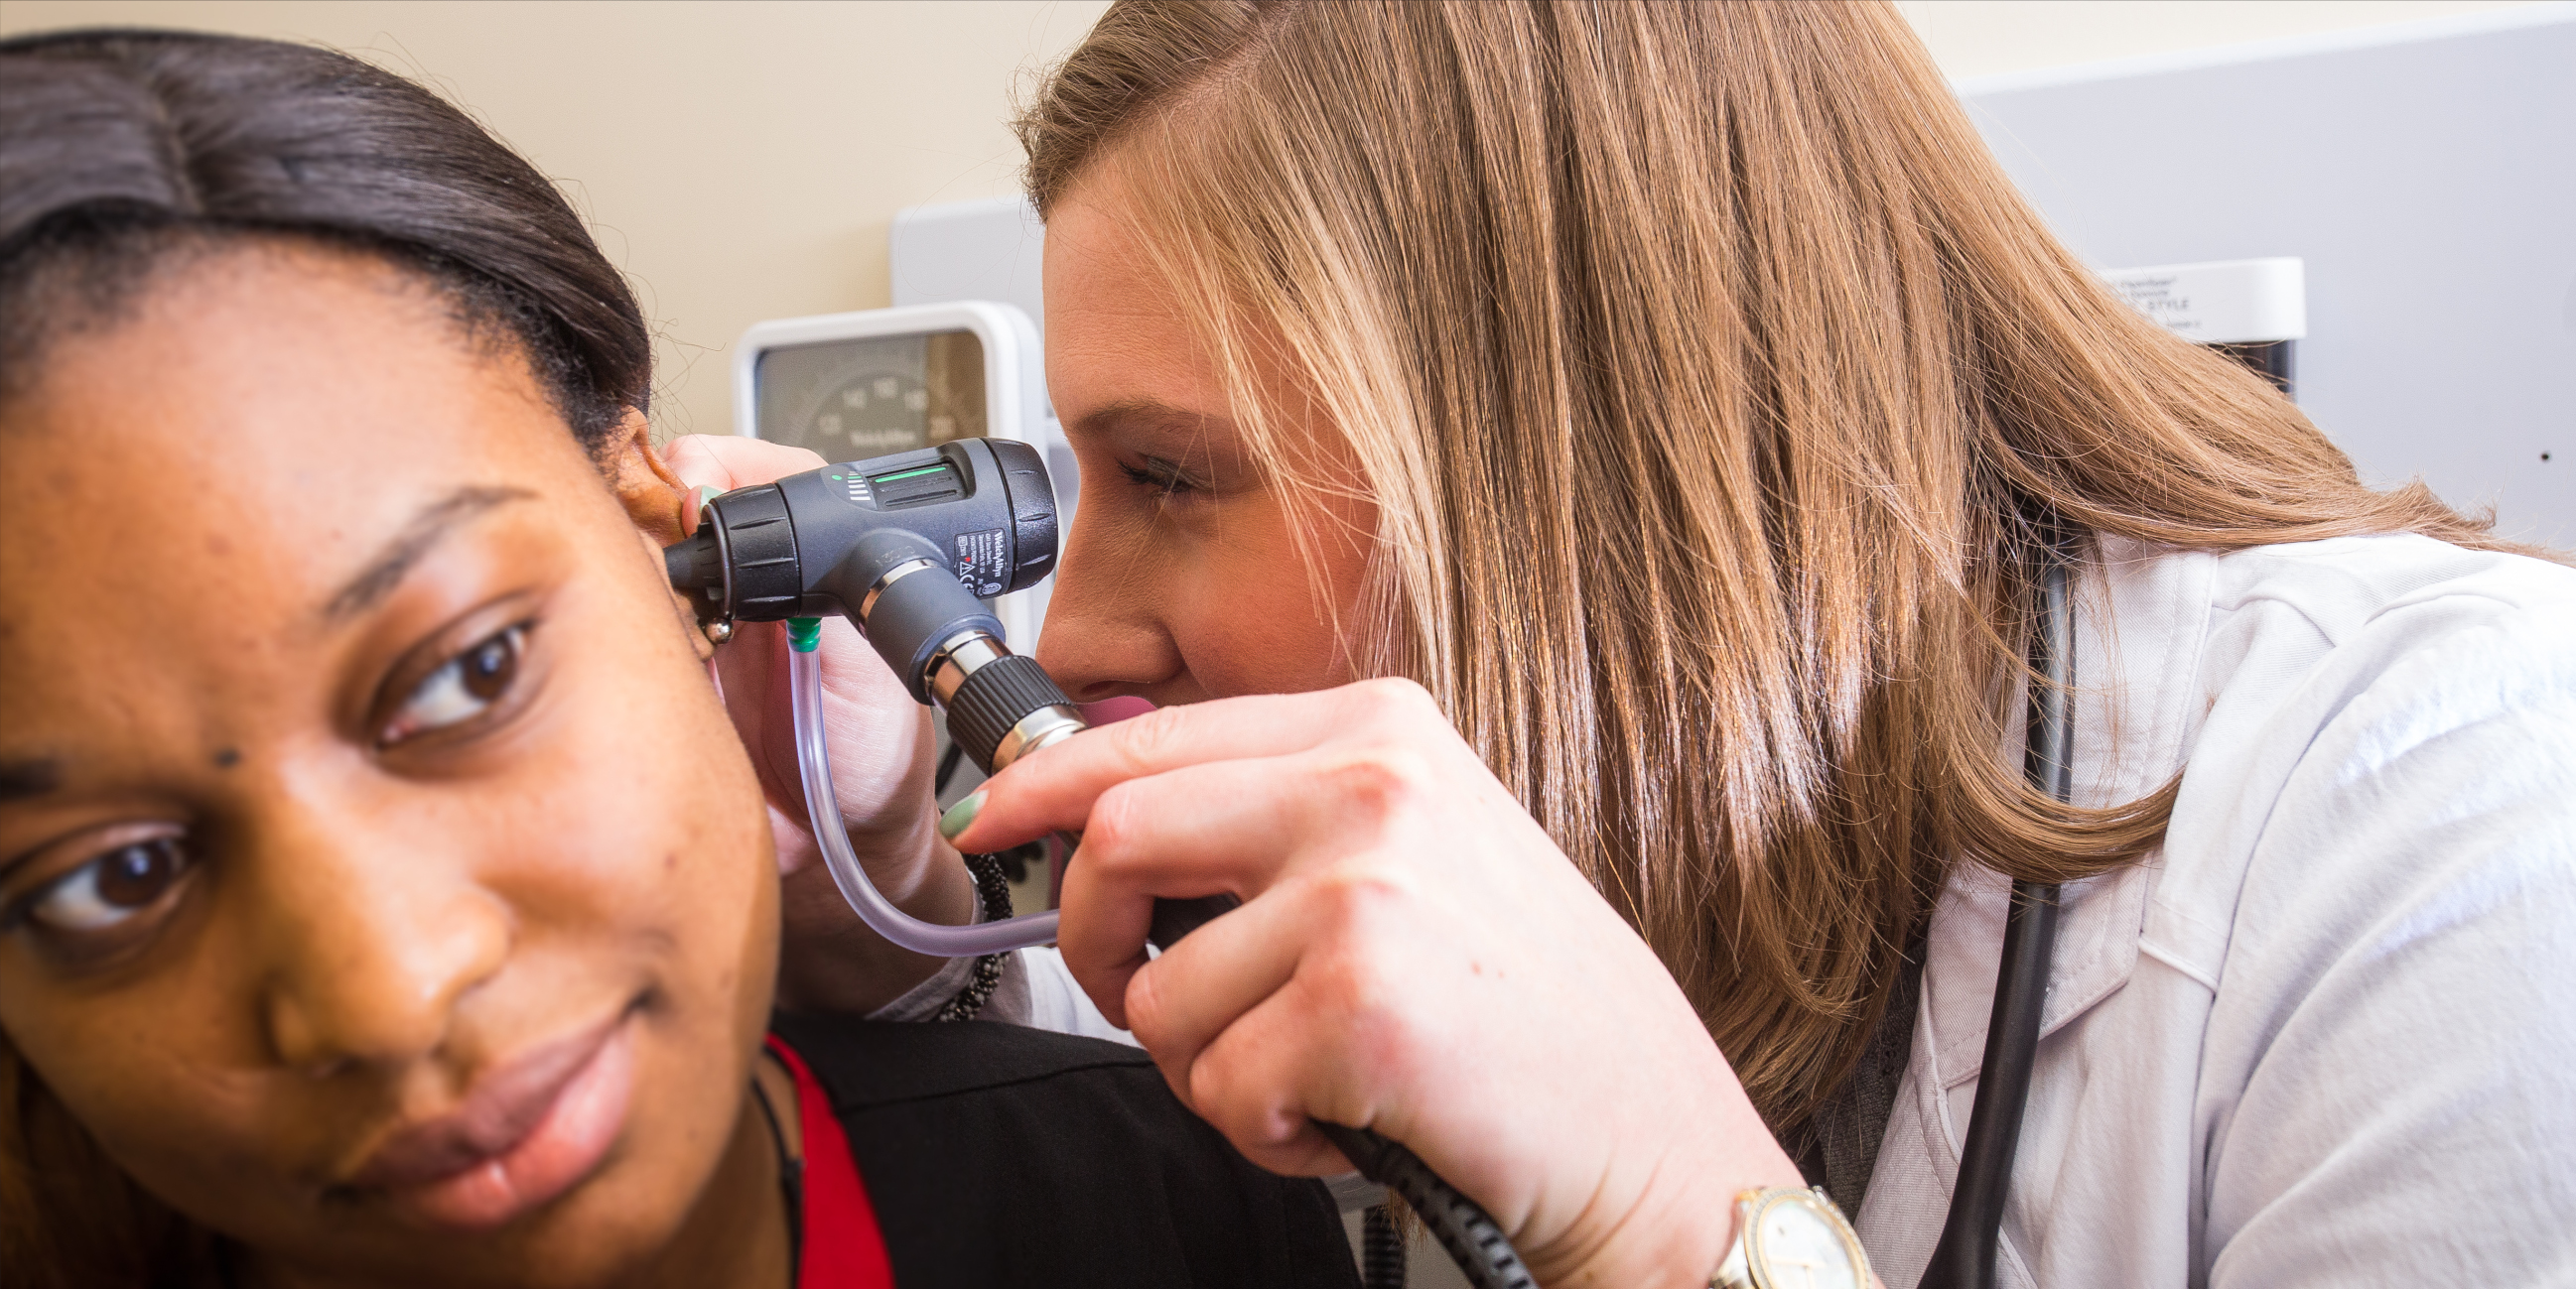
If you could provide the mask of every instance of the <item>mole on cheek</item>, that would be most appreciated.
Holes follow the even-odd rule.
[[[220,769],[229,769],[234,767],[241,761],[241,755],[238,749],[228,747],[220,749],[213,754],[213,764]]]

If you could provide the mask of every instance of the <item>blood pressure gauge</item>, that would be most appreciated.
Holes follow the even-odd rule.
[[[1068,530],[1076,494],[1074,466],[1046,401],[1038,333],[1026,314],[1011,304],[970,301],[765,321],[748,328],[737,347],[734,370],[736,432],[815,451],[829,464],[863,460],[966,438],[986,437],[1024,441],[1040,451],[1056,484],[1059,521]],[[1048,584],[992,600],[1015,651],[1032,651],[1045,611]]]

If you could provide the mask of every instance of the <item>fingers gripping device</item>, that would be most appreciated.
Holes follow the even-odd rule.
[[[664,551],[670,582],[691,598],[702,624],[784,620],[790,624],[792,705],[801,781],[816,839],[838,888],[864,922],[891,942],[925,954],[960,958],[1049,943],[1058,937],[1055,910],[969,926],[947,926],[914,919],[878,893],[852,849],[835,796],[821,714],[820,618],[837,612],[853,623],[917,701],[945,709],[950,736],[988,775],[1086,728],[1079,710],[1032,659],[1010,652],[1002,625],[982,600],[1030,587],[1054,570],[1059,536],[1054,493],[1038,452],[1017,440],[971,438],[862,461],[838,464],[716,496],[703,507],[697,532]],[[1532,1282],[1493,1220],[1402,1146],[1364,1128],[1317,1125],[1362,1172],[1402,1193],[1479,1286],[1529,1286]],[[1149,939],[1164,948],[1238,902],[1230,894],[1191,900],[1157,900]]]

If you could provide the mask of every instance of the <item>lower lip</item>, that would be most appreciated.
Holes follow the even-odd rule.
[[[446,1177],[392,1192],[395,1205],[434,1226],[464,1230],[489,1230],[563,1194],[595,1169],[616,1139],[627,1116],[634,1075],[632,1020],[620,1025],[585,1066],[562,1087],[553,1104],[526,1137],[506,1151]]]

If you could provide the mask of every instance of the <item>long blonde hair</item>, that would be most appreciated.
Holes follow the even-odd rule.
[[[1286,426],[1308,415],[1340,430],[1376,507],[1366,668],[1424,683],[1505,784],[1660,954],[1776,1128],[1800,1123],[1857,1059],[1944,876],[1962,859],[2046,882],[2102,873],[2158,846],[2174,787],[2115,810],[2065,808],[2030,790],[2007,758],[2038,537],[2024,515],[2052,511],[2085,530],[2204,550],[2407,529],[2474,546],[2499,545],[2420,487],[2375,494],[2294,406],[2260,378],[2141,319],[2060,246],[2000,172],[1905,22],[1884,3],[1186,2],[1119,1],[1045,83],[1019,123],[1033,201],[1048,213],[1097,168],[1123,177],[1142,237],[1226,371],[1246,437],[1286,492],[1330,490]],[[1253,387],[1265,348],[1286,357],[1293,392]]]

